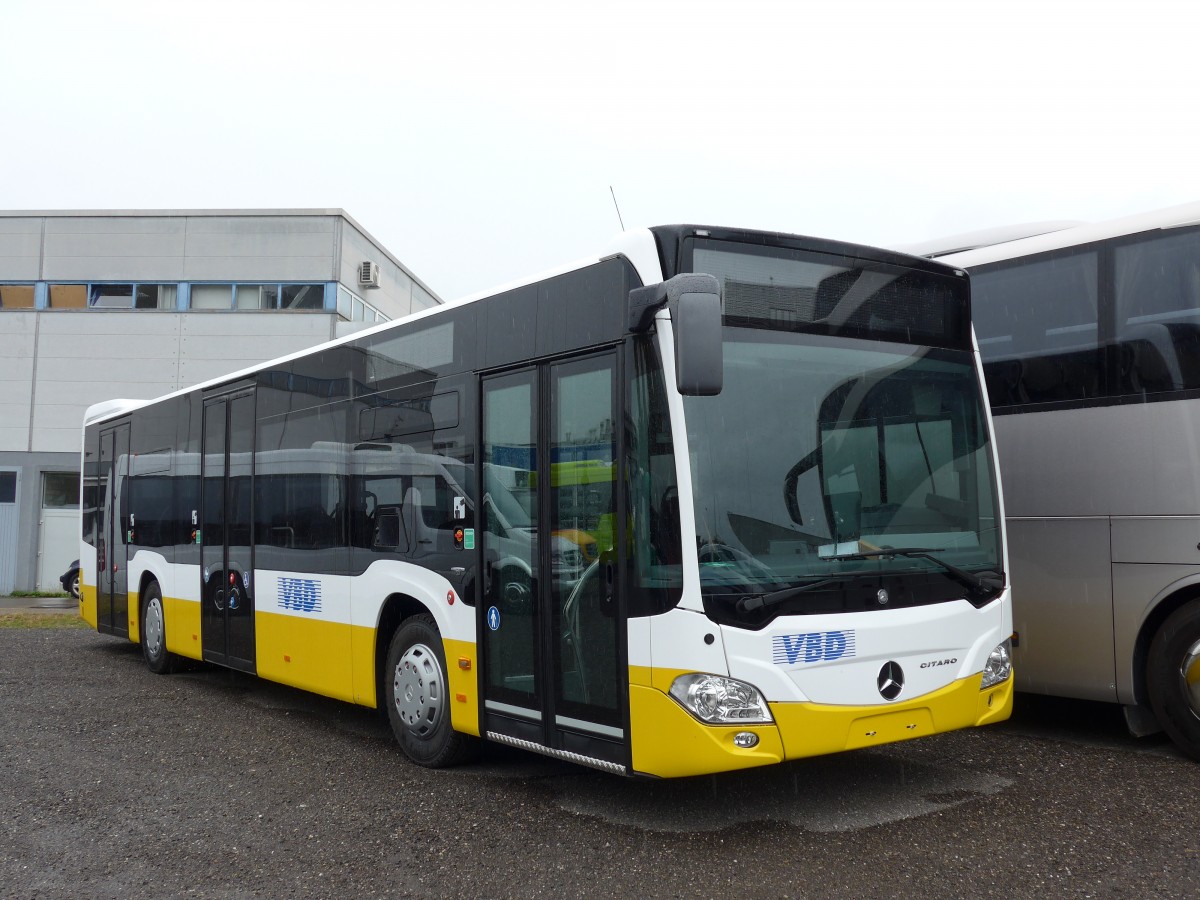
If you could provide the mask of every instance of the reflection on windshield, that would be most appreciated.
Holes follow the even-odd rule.
[[[1000,570],[995,494],[981,401],[971,357],[968,353],[750,329],[726,328],[724,391],[717,397],[685,397],[702,584],[710,592],[758,592],[842,574],[945,570],[929,558],[874,552],[886,548],[937,548],[937,557],[967,571]]]

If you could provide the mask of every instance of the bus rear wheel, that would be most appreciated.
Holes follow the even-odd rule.
[[[1163,728],[1185,754],[1200,762],[1200,600],[1192,600],[1172,613],[1162,624],[1151,643],[1147,668],[1147,687],[1152,709]]]
[[[389,646],[383,685],[389,723],[404,753],[413,763],[432,768],[451,766],[464,761],[472,755],[476,743],[468,736],[455,732],[451,726],[450,693],[442,641],[435,622],[430,615],[417,615],[406,619],[396,631]]]
[[[141,645],[144,658],[148,668],[155,674],[169,674],[174,668],[175,656],[167,651],[165,637],[165,616],[161,589],[156,581],[152,581],[143,592],[141,614]]]

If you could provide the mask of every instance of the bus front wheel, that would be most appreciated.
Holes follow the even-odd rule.
[[[390,643],[385,672],[384,693],[389,721],[393,731],[406,756],[419,765],[436,768],[454,765],[470,757],[474,743],[470,737],[454,731],[451,726],[450,693],[441,638],[434,620],[428,614],[407,618],[396,631]]]
[[[1189,602],[1172,613],[1162,624],[1151,643],[1147,665],[1147,687],[1152,709],[1163,728],[1185,754],[1200,762],[1200,599]]]

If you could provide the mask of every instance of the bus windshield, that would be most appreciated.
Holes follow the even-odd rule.
[[[1000,574],[1000,532],[986,421],[971,353],[750,328],[726,327],[724,347],[725,384],[720,396],[685,398],[702,587],[707,596],[744,596],[832,578],[837,609],[855,608],[846,593],[885,573],[904,577],[890,588],[897,601],[909,605],[963,597],[963,586],[946,577],[939,559],[965,571]],[[829,611],[830,598],[817,593],[791,601],[787,612]],[[885,549],[929,551],[925,555],[876,553]],[[871,597],[887,585],[870,583]]]

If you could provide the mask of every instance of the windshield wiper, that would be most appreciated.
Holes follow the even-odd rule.
[[[1004,579],[1002,574],[992,573],[995,578],[985,578],[957,567],[932,554],[943,552],[945,548],[882,548],[877,550],[869,550],[829,557],[827,559],[842,560],[890,559],[898,556],[928,560],[939,566],[953,580],[971,591],[976,600],[989,600],[1004,588]]]
[[[740,598],[734,605],[738,612],[743,613],[778,604],[806,592],[830,585],[840,584],[846,579],[840,578],[829,578],[813,582],[797,585],[761,595]]]

